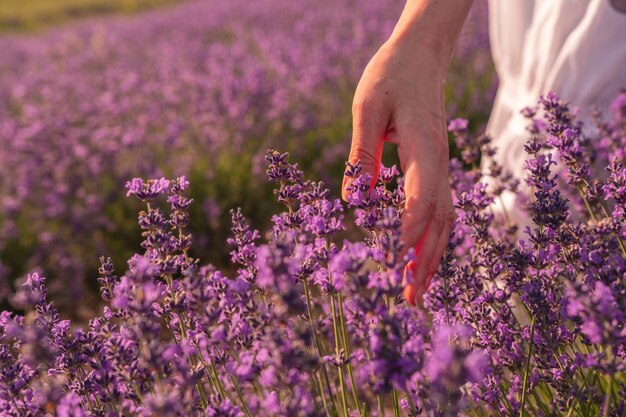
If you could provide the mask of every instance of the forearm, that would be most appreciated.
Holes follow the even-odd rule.
[[[452,57],[457,40],[464,22],[474,0],[408,0],[388,42],[399,44],[404,48],[419,50],[427,50],[443,67],[447,67]]]

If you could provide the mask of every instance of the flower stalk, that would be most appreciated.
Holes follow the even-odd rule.
[[[523,379],[522,392],[520,404],[520,417],[524,417],[525,413],[525,406],[527,397],[528,379],[530,372],[530,366],[532,354],[533,345],[534,341],[535,321],[534,314],[531,319],[528,350],[526,360],[524,375]]]

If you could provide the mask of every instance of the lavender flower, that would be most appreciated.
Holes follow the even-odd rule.
[[[350,177],[348,210],[321,181],[310,181],[287,154],[269,150],[266,155],[268,180],[282,209],[273,216],[271,229],[262,236],[240,210],[231,211],[231,267],[222,271],[193,257],[191,232],[193,200],[186,195],[194,188],[185,178],[130,181],[128,191],[146,205],[137,218],[142,243],[119,278],[110,258],[100,258],[99,280],[106,305],[85,327],[65,319],[50,300],[45,278],[39,273],[27,274],[10,299],[16,311],[0,313],[0,412],[8,416],[302,416],[398,416],[512,415],[609,416],[623,414],[626,353],[626,251],[624,247],[624,166],[610,155],[611,144],[582,141],[580,126],[561,100],[549,93],[532,117],[545,117],[544,132],[539,129],[527,145],[526,181],[533,192],[526,207],[533,222],[520,233],[510,219],[492,214],[491,206],[504,190],[514,191],[517,183],[495,162],[486,174],[497,186],[491,190],[480,178],[479,157],[493,152],[488,136],[472,137],[464,121],[450,123],[462,158],[450,162],[454,202],[458,217],[445,255],[420,309],[402,301],[402,279],[406,262],[399,234],[405,193],[396,167],[382,168],[376,180],[360,173],[359,163],[346,166]],[[625,121],[620,119],[607,122],[601,134],[613,137]],[[595,176],[588,155],[608,169],[608,176]],[[359,237],[344,232],[350,227],[361,228]],[[585,207],[579,213],[576,201]]]
[[[75,315],[75,300],[92,295],[91,277],[97,271],[92,261],[105,253],[119,263],[136,249],[133,214],[139,206],[124,199],[125,192],[150,198],[167,188],[160,178],[185,176],[192,184],[187,197],[196,201],[190,212],[195,253],[209,254],[218,267],[229,267],[224,242],[229,235],[228,213],[245,201],[255,227],[266,227],[276,207],[266,204],[268,188],[263,181],[263,157],[268,146],[292,151],[309,173],[335,187],[345,155],[344,140],[350,133],[350,97],[367,61],[392,30],[403,4],[401,0],[386,2],[341,0],[313,9],[304,1],[262,0],[250,4],[243,0],[226,0],[210,4],[191,2],[127,17],[112,16],[66,26],[31,36],[5,35],[0,41],[0,150],[0,255],[6,280],[12,283],[36,265],[49,280],[49,290],[61,310]],[[485,0],[476,2],[458,46],[458,59],[448,81],[448,101],[461,110],[484,119],[495,93],[496,81],[490,61]],[[138,178],[155,178],[155,183],[149,187]],[[211,216],[202,216],[199,207],[205,207]]]

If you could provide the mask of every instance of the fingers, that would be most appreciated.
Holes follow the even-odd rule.
[[[434,237],[425,240],[431,244],[425,244],[421,250],[417,249],[415,254],[416,264],[415,281],[426,290],[430,283],[432,276],[435,272],[441,260],[448,242],[455,216],[452,206],[451,193],[449,187],[447,178],[442,178],[442,183],[440,187],[440,193],[436,210],[433,213],[427,230],[428,234]]]
[[[405,269],[405,277],[403,294],[409,303],[419,302],[427,289],[443,255],[447,244],[454,219],[448,176],[448,156],[447,141],[441,137],[445,132],[436,117],[430,119],[430,129],[416,125],[409,120],[403,123],[400,119],[396,124],[399,146],[398,150],[405,179],[406,200],[402,223],[402,238],[405,243],[406,250],[414,250],[415,258]],[[412,135],[417,139],[405,140]]]
[[[432,278],[432,276],[436,271],[444,255],[449,243],[451,233],[456,219],[456,215],[451,205],[449,207],[444,210],[446,217],[444,221],[444,228],[435,247],[431,262],[428,266],[427,270],[430,273],[428,278]],[[430,284],[429,279],[425,284],[425,291]]]
[[[438,137],[446,133],[442,126],[438,130],[439,122],[431,120],[424,121],[410,116],[396,120],[396,131],[399,138],[398,153],[402,170],[404,174],[405,205],[402,221],[402,238],[405,244],[405,251],[415,247],[424,234],[427,226],[437,209],[443,210],[443,205],[439,200],[446,196],[441,194],[441,188],[448,188],[448,155],[447,140]]]
[[[351,164],[361,161],[362,172],[371,174],[373,187],[379,172],[384,139],[397,143],[401,167],[404,174],[405,205],[402,217],[402,239],[405,244],[405,251],[415,250],[415,259],[405,268],[404,295],[411,304],[420,299],[427,288],[445,250],[453,222],[451,196],[448,179],[448,148],[442,99],[432,100],[440,104],[432,107],[416,106],[413,100],[403,107],[395,103],[392,109],[375,94],[370,94],[364,99],[357,93],[353,107],[353,133],[349,160]],[[346,188],[351,178],[343,176],[342,196],[346,201],[348,196]]]
[[[419,242],[415,247],[410,249],[414,251],[415,259],[410,261],[405,268],[403,279],[403,293],[405,298],[410,304],[415,305],[415,301],[421,297],[419,295],[422,290],[425,279],[426,273],[424,266],[425,254],[431,252],[436,244],[438,237],[436,232],[432,227],[432,223],[429,222]]]
[[[443,231],[439,236],[432,256],[427,254],[428,248],[416,248],[416,261],[410,261],[405,268],[404,275],[404,281],[408,283],[403,288],[403,296],[412,306],[421,303],[424,295],[428,289],[436,271],[448,245],[451,231],[453,227],[455,214],[451,214],[446,222]]]
[[[360,160],[362,169],[361,174],[368,173],[372,176],[372,186],[374,185],[379,174],[383,143],[385,133],[389,119],[388,114],[383,104],[375,100],[363,100],[356,97],[353,106],[353,132],[350,152],[349,157],[349,162],[353,164]],[[342,199],[347,200],[348,193],[346,188],[351,178],[344,175],[342,187]]]
[[[435,221],[429,224],[424,239],[424,244],[416,248],[415,253],[415,260],[409,262],[405,268],[403,282],[404,286],[403,290],[403,294],[405,298],[410,304],[415,305],[421,302],[423,296],[429,287],[433,277],[446,250],[453,225],[453,216],[450,216],[445,222],[441,232],[436,232],[437,226],[431,229],[430,224],[435,224]]]
[[[431,277],[434,272],[433,267],[433,261],[438,244],[442,238],[443,230],[433,219],[428,224],[422,240],[424,243],[415,247],[415,260],[410,262],[410,267],[405,278],[407,285],[405,288],[405,298],[412,304],[420,300],[430,282]]]

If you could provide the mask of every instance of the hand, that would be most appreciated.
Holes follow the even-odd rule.
[[[405,269],[404,290],[403,294],[409,303],[413,304],[420,299],[426,290],[447,246],[454,218],[448,175],[448,164],[449,156],[444,103],[444,77],[449,59],[441,57],[426,47],[422,48],[403,40],[391,39],[380,48],[368,64],[357,87],[353,103],[353,133],[349,161],[353,163],[360,159],[363,172],[368,172],[375,181],[378,176],[384,140],[396,144],[402,170],[405,176],[406,201],[402,221],[402,236],[406,250],[415,250],[415,260],[409,263]],[[348,197],[345,189],[348,177],[343,178],[343,198]]]

